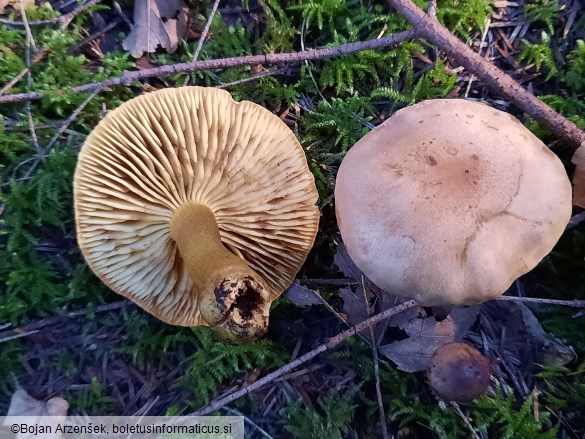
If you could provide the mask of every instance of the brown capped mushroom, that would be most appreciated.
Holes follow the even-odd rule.
[[[81,151],[75,175],[74,191],[78,242],[90,267],[112,289],[167,323],[186,326],[209,325],[226,338],[236,340],[256,338],[264,333],[267,327],[270,303],[290,285],[312,246],[318,225],[317,191],[302,148],[293,133],[277,116],[251,102],[235,102],[226,91],[211,88],[186,87],[158,91],[132,99],[107,115],[89,135]]]
[[[571,185],[561,161],[542,142],[512,116],[483,104],[464,100],[429,100],[401,110],[354,145],[341,163],[336,181],[335,196],[337,220],[347,251],[358,267],[378,286],[390,292],[416,300],[421,305],[432,306],[480,303],[503,294],[516,278],[534,268],[559,239],[571,215]]]
[[[429,384],[435,393],[441,398],[448,401],[464,402],[473,400],[485,392],[489,386],[491,371],[491,364],[478,350],[464,343],[453,342],[442,345],[432,354],[427,370],[427,377]]]

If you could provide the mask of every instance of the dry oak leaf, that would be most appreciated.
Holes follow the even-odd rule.
[[[6,14],[7,13],[6,8],[17,10],[19,9],[19,4],[20,0],[0,0],[0,15]],[[34,0],[21,0],[23,1],[23,5],[25,9],[28,8],[33,7],[35,4]]]
[[[52,398],[45,402],[37,400],[31,396],[23,389],[18,389],[12,396],[8,412],[4,421],[4,425],[7,426],[16,423],[25,423],[29,425],[38,424],[40,420],[39,417],[42,417],[42,424],[56,427],[58,423],[63,423],[67,416],[69,404],[65,399],[58,397]],[[25,433],[19,432],[16,436],[17,439],[28,439],[33,437],[33,433]],[[56,439],[62,435],[54,433],[51,437]],[[10,419],[10,417],[18,417],[18,422]]]
[[[350,287],[340,289],[339,294],[343,301],[343,312],[348,318],[350,324],[354,326],[366,320],[369,316],[368,309],[369,305],[365,300],[363,289],[362,287],[358,287],[354,292]],[[372,294],[368,291],[368,300],[372,300]],[[364,330],[361,334],[369,334],[369,330]]]
[[[156,51],[157,45],[163,47],[167,52],[171,53],[175,51],[186,33],[188,18],[188,9],[183,0],[136,0],[134,14],[134,27],[123,43],[123,48],[129,51],[134,58],[140,58],[144,52],[151,53]]]
[[[315,305],[323,305],[323,300],[318,292],[301,285],[296,281],[283,293],[291,302],[297,306],[301,307]]]
[[[334,257],[334,262],[338,269],[342,273],[347,277],[362,282],[362,274],[361,270],[357,267],[349,255],[346,248],[344,244],[340,244]]]
[[[572,158],[572,162],[576,167],[574,176],[573,181],[573,205],[585,208],[585,145],[581,145],[575,152]]]
[[[19,10],[19,4],[21,0],[0,0],[0,15],[8,13],[7,8],[13,10]],[[35,6],[35,0],[22,0],[25,9],[30,8]]]
[[[422,307],[414,307],[389,319],[389,326],[397,326],[408,334],[409,338],[395,342],[379,347],[379,352],[395,363],[402,371],[411,372],[425,370],[434,351],[441,346],[454,340],[455,332],[455,323],[450,316],[439,322],[432,316],[428,317]]]

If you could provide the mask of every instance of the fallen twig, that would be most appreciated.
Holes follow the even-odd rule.
[[[216,411],[228,404],[272,382],[311,360],[320,354],[326,351],[334,348],[350,337],[368,328],[381,321],[401,312],[418,305],[414,300],[409,300],[375,315],[329,339],[324,343],[295,360],[258,380],[249,386],[217,399],[207,406],[199,409],[189,415],[198,416],[206,415]],[[585,306],[585,301],[568,301],[506,296],[502,296],[496,300],[510,300],[570,306]]]
[[[41,50],[34,55],[31,60],[30,66],[25,67],[11,80],[0,90],[0,96],[4,94],[8,91],[22,79],[25,75],[29,73],[32,66],[43,59],[48,52],[47,48]]]
[[[13,329],[0,332],[0,343],[16,338],[27,336],[37,332],[41,329],[59,322],[66,318],[71,318],[89,314],[92,313],[98,313],[111,311],[122,308],[126,306],[131,306],[132,302],[124,300],[121,301],[98,306],[94,309],[83,309],[74,311],[61,315],[51,316]],[[0,325],[0,329],[6,327],[6,325]]]
[[[29,87],[33,86],[33,80],[30,71],[32,65],[31,58],[31,50],[36,52],[36,46],[27,18],[24,5],[23,0],[19,1],[20,12],[25,24],[26,38],[25,61],[26,66],[25,68]],[[39,153],[41,149],[39,144],[31,109],[31,103],[27,101],[26,110],[29,126],[29,130],[36,152]]]
[[[411,23],[417,34],[431,42],[461,65],[483,81],[486,87],[509,100],[559,137],[578,145],[585,144],[585,131],[581,130],[571,121],[561,115],[524,88],[510,76],[484,58],[454,36],[451,32],[441,25],[437,18],[424,12],[410,0],[388,0],[388,3],[392,6]]]
[[[316,348],[293,361],[260,379],[248,386],[214,401],[210,404],[190,414],[196,416],[205,415],[216,411],[228,404],[272,382],[276,379],[290,372],[301,365],[306,363],[325,351],[329,350],[334,348],[350,337],[391,316],[399,313],[416,305],[416,301],[410,300],[373,316],[327,340]]]
[[[78,117],[81,112],[87,105],[103,88],[97,88],[85,99],[59,127],[47,145],[41,149],[40,153],[37,153],[36,159],[34,161],[23,177],[24,180],[30,177],[42,159],[51,149],[60,137],[68,128],[71,123]]]
[[[360,283],[353,279],[346,278],[340,279],[336,279],[314,278],[300,278],[299,280],[304,283],[316,285],[333,285],[340,286],[357,285]]]
[[[52,19],[32,21],[28,21],[28,25],[33,26],[48,25],[52,25],[57,24],[64,27],[68,26],[75,17],[82,12],[97,4],[103,0],[89,0],[89,1],[79,6],[73,10],[71,12]],[[19,27],[26,26],[26,23],[23,21],[15,21],[3,19],[0,19],[0,23],[4,24],[8,26],[15,26]]]
[[[222,408],[225,410],[229,413],[234,416],[240,416],[244,418],[244,422],[249,424],[252,429],[252,431],[256,431],[260,433],[264,438],[269,439],[274,439],[270,434],[263,429],[253,421],[241,412],[235,409],[234,409],[227,407]]]
[[[222,89],[237,85],[254,81],[258,80],[264,77],[278,75],[286,71],[286,67],[283,68],[270,70],[257,74],[235,81],[218,85],[215,87]]]
[[[154,77],[159,77],[181,73],[212,70],[232,67],[273,64],[282,64],[307,60],[315,60],[330,57],[346,55],[366,50],[377,49],[395,45],[401,42],[411,40],[417,37],[416,32],[411,30],[378,39],[345,44],[333,47],[303,52],[296,52],[273,54],[255,55],[199,61],[162,66],[157,68],[134,71],[125,71],[122,76],[99,82],[73,87],[67,91],[75,93],[92,91],[98,88],[105,88],[120,85],[129,85],[138,80]],[[0,96],[0,104],[13,103],[31,100],[39,100],[45,97],[45,92],[27,92]]]
[[[34,54],[29,64],[24,68],[0,90],[0,96],[3,95],[18,83],[25,75],[29,73],[32,66],[41,61],[46,56],[50,49],[51,48],[45,47]],[[71,53],[76,50],[102,33],[104,33],[116,26],[113,23],[119,24],[118,19],[108,25],[101,31],[86,38],[71,49]],[[26,16],[23,7],[21,10],[21,15],[23,18],[22,24],[27,31],[27,40],[30,33],[30,24],[39,22],[30,22],[26,20]],[[70,21],[63,21],[59,24],[61,28],[66,28]],[[80,11],[76,13],[82,12]]]
[[[384,406],[382,396],[380,378],[379,364],[378,347],[378,343],[373,326],[369,326],[369,330],[371,341],[371,346],[374,365],[375,385],[381,426],[383,439],[387,439],[389,438]],[[362,273],[361,280],[362,290],[364,298],[364,302],[366,309],[367,316],[371,317],[371,312],[368,300],[368,295],[364,279],[364,275]]]
[[[111,22],[102,29],[89,35],[74,46],[67,52],[74,53],[87,44],[96,39],[100,37],[116,27],[122,22],[122,19],[118,18]]]
[[[562,300],[552,299],[538,298],[528,297],[506,296],[500,296],[495,300],[502,301],[511,301],[528,303],[549,305],[553,305],[573,307],[585,307],[585,300]]]
[[[197,61],[200,51],[202,50],[203,44],[205,41],[215,14],[218,8],[219,2],[221,0],[215,0],[212,9],[202,32],[199,39],[197,47],[193,56],[192,61],[193,62]],[[185,87],[188,83],[190,78],[188,75],[185,78],[184,83]]]
[[[453,409],[457,415],[461,418],[470,432],[473,438],[474,439],[481,439],[467,417],[461,410],[457,402],[451,401],[450,404]]]
[[[117,1],[113,0],[113,5],[114,9],[116,12],[126,24],[129,28],[131,31],[133,28],[133,24],[126,14],[122,9],[120,5]]]

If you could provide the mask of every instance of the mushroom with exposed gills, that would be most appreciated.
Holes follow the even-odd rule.
[[[456,99],[428,100],[401,110],[365,136],[351,148],[340,165],[335,188],[336,215],[343,240],[349,254],[355,263],[378,287],[401,296],[414,299],[422,306],[440,306],[477,304],[497,297],[505,292],[515,279],[534,268],[558,241],[571,216],[571,185],[561,161],[535,136],[511,115],[481,103]]]
[[[78,242],[86,260],[94,272],[111,288],[167,323],[185,326],[207,325],[229,341],[255,340],[267,330],[270,303],[290,285],[312,246],[318,225],[317,191],[302,148],[293,133],[277,116],[251,102],[234,102],[227,91],[199,86],[156,91],[133,99],[108,114],[89,135],[81,151],[75,174],[74,191]]]

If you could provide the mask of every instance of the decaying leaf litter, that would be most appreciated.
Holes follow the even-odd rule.
[[[378,340],[386,326],[380,325],[376,328],[378,333],[374,341],[380,345],[380,352],[404,368],[423,369],[423,364],[408,365],[404,363],[404,347],[424,359],[436,339],[466,339],[483,348],[501,363],[496,378],[505,390],[508,384],[520,394],[526,395],[532,392],[533,378],[531,355],[536,355],[541,365],[552,360],[559,367],[572,359],[571,349],[559,341],[548,339],[525,305],[517,305],[517,309],[511,313],[512,304],[499,303],[471,310],[456,311],[414,309],[414,315],[398,316],[386,324],[403,332],[398,338],[381,345]],[[98,377],[100,383],[113,385],[118,403],[126,405],[128,398],[137,412],[148,409],[159,410],[181,401],[181,395],[173,399],[170,392],[161,398],[151,383],[158,380],[169,385],[173,377],[180,374],[180,365],[174,373],[145,374],[124,364],[117,359],[112,363],[107,351],[96,353],[96,357],[81,360],[76,373],[64,380],[47,369],[50,356],[42,351],[57,345],[63,331],[76,335],[62,340],[61,347],[90,345],[104,341],[114,345],[123,337],[123,327],[119,327],[110,335],[107,330],[93,334],[85,333],[86,320],[64,318],[28,338],[35,344],[36,355],[23,357],[27,373],[36,375],[33,388],[45,388],[44,395],[56,394],[67,390],[76,380],[92,383],[90,375]],[[354,377],[351,364],[325,358],[316,361],[307,367],[291,374],[259,392],[259,404],[268,406],[263,412],[265,416],[284,406],[286,398],[301,399],[310,405],[314,405],[314,396],[328,388],[351,382]],[[366,317],[369,309],[380,310],[396,300],[386,293],[369,286],[359,272],[339,266],[339,253],[344,251],[340,246],[334,262],[350,282],[339,294],[343,303],[337,307],[342,318],[353,325]],[[303,289],[303,307],[309,304],[317,306],[296,322],[276,322],[276,331],[287,332],[294,328],[306,337],[299,338],[292,355],[293,359],[302,351],[308,334],[312,343],[335,334],[345,325],[316,303],[323,300],[323,295]],[[501,49],[498,44],[511,47],[500,27],[490,27],[486,37],[489,49]],[[243,379],[237,378],[231,382],[238,387],[254,381],[263,371],[249,371]],[[127,310],[107,312],[107,316],[120,325]],[[504,19],[508,10],[516,14],[515,5],[507,4],[498,10],[500,20]],[[118,371],[118,376],[108,377],[110,364],[118,364],[112,368]],[[529,32],[531,27],[524,25],[512,39],[518,38],[519,34]],[[481,83],[473,81],[470,85],[482,94]],[[360,290],[365,286],[370,303],[366,303]],[[515,317],[500,321],[496,318],[509,313]],[[338,278],[335,266],[331,265],[328,273]],[[512,56],[508,53],[494,57],[507,60]],[[312,281],[308,278],[299,280],[301,285],[307,285]],[[119,384],[122,377],[129,378],[125,384]],[[507,103],[490,100],[498,106]],[[465,84],[464,72],[459,79]],[[456,318],[457,311],[465,315]],[[143,383],[137,390],[136,382]],[[324,318],[325,327],[319,327]],[[97,368],[93,362],[102,363]],[[523,343],[528,336],[530,343]],[[504,308],[494,310],[492,306]],[[458,326],[458,318],[463,322]],[[527,364],[531,366],[522,371]],[[180,360],[174,366],[182,364]]]
[[[145,52],[150,53],[155,52],[158,46],[163,48],[170,53],[174,52],[178,47],[186,32],[188,18],[187,13],[188,9],[182,0],[173,1],[147,0],[148,1],[138,2],[134,10],[134,26],[128,37],[124,40],[123,48],[129,51],[132,56],[139,59]]]

